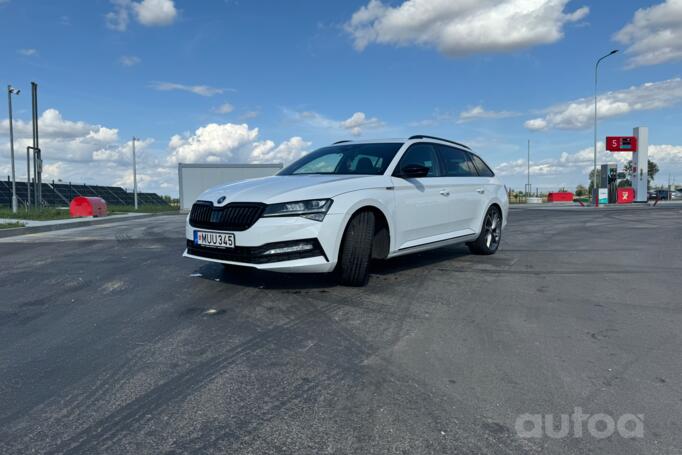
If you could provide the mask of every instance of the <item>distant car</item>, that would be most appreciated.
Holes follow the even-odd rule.
[[[283,272],[331,272],[337,269],[342,285],[361,286],[368,281],[370,260],[394,257],[457,243],[466,243],[472,253],[494,255],[500,244],[503,229],[507,222],[508,202],[506,189],[486,163],[466,146],[452,141],[420,135],[404,140],[344,141],[313,151],[284,169],[275,176],[238,182],[209,189],[194,203],[186,222],[186,257],[233,265]]]
[[[661,189],[648,192],[648,198],[651,200],[682,200],[682,190],[670,190]]]

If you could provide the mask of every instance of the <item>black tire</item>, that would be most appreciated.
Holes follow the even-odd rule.
[[[363,286],[367,284],[369,277],[369,267],[371,255],[375,223],[375,218],[373,213],[369,211],[363,211],[353,216],[353,217],[347,225],[341,245],[338,269],[340,283],[347,286]]]
[[[487,212],[484,218],[480,235],[475,241],[466,243],[471,253],[481,255],[491,255],[495,253],[499,247],[502,239],[502,215],[498,207],[492,205]]]

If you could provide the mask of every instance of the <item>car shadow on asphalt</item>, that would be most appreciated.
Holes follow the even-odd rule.
[[[397,257],[386,260],[376,261],[372,263],[371,273],[379,275],[399,275],[400,273],[417,269],[427,269],[432,266],[445,262],[454,260],[471,255],[467,247],[459,245],[455,245],[417,253]]]
[[[219,264],[211,263],[207,263],[198,268],[196,272],[201,278],[217,282],[239,286],[266,289],[309,289],[330,288],[338,285],[334,274],[297,274],[281,273],[259,270],[251,267],[225,266]]]
[[[208,263],[199,267],[192,275],[207,280],[239,286],[267,289],[295,290],[332,288],[339,286],[337,277],[335,273],[318,274],[299,274],[270,272],[247,267],[230,266],[224,267],[220,264]],[[431,266],[444,262],[458,259],[470,254],[465,246],[452,246],[385,260],[373,260],[370,267],[370,275],[391,276],[399,280],[402,273],[421,268],[427,269]]]

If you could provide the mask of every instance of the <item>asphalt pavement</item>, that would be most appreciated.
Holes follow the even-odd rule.
[[[659,207],[639,209],[512,209],[499,253],[490,257],[472,256],[464,246],[450,247],[375,264],[367,288],[345,288],[326,275],[283,275],[246,271],[223,271],[223,267],[180,257],[184,247],[183,216],[167,216],[0,239],[0,454],[73,453],[359,454],[550,453],[680,454],[682,437],[682,208]],[[516,428],[520,415],[552,415],[556,421],[578,408],[585,414],[640,415],[644,437],[624,438],[617,432],[603,440],[588,433],[558,437],[521,438]]]

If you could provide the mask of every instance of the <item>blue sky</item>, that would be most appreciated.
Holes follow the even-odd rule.
[[[471,144],[510,186],[522,188],[525,181],[526,140],[531,139],[533,182],[543,188],[571,187],[587,181],[593,135],[590,114],[595,59],[614,48],[622,51],[604,62],[600,72],[600,136],[629,135],[635,125],[649,126],[653,156],[662,170],[657,180],[666,184],[669,172],[682,184],[682,1],[456,0],[361,1],[125,0],[62,1],[0,0],[0,40],[5,51],[0,68],[0,85],[12,84],[25,92],[14,99],[18,156],[23,156],[30,134],[30,81],[39,82],[42,144],[48,178],[131,187],[130,137],[140,137],[140,184],[143,190],[177,194],[177,162],[247,162],[288,161],[335,140],[408,136],[415,133],[434,134]],[[7,110],[0,110],[0,173],[9,175]],[[17,160],[18,178],[25,178],[25,164]]]

